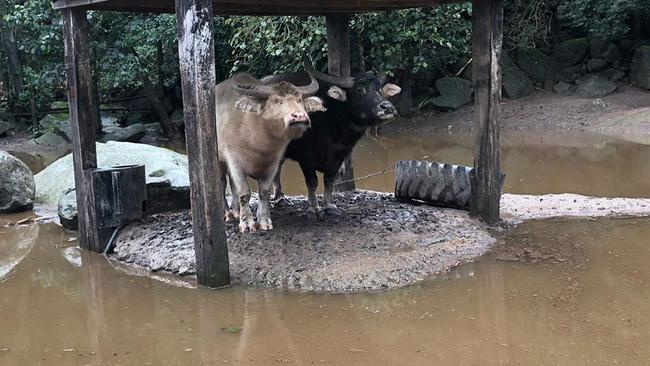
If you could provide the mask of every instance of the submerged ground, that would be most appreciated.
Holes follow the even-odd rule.
[[[370,293],[343,295],[293,293],[238,285],[222,291],[197,290],[184,287],[193,285],[161,274],[139,277],[96,254],[79,251],[74,232],[66,232],[54,224],[7,225],[31,214],[0,217],[0,365],[140,365],[225,364],[264,365],[285,364],[505,365],[515,364],[608,365],[613,364],[644,365],[650,363],[650,322],[645,315],[650,311],[650,268],[646,265],[650,254],[650,221],[646,219],[613,219],[528,222],[507,233],[485,257],[413,286]],[[650,134],[650,118],[644,117],[650,104],[650,93],[631,88],[598,101],[541,94],[521,100],[504,102],[503,169],[507,175],[505,192],[533,194],[570,192],[597,196],[650,197],[650,146],[642,143]],[[358,181],[358,187],[392,192],[393,180],[391,169],[395,160],[421,158],[471,165],[473,141],[469,130],[470,108],[449,114],[436,114],[384,127],[382,140],[364,139],[354,154],[356,176],[386,171]],[[305,193],[298,166],[288,163],[284,172],[286,189],[292,194]],[[633,138],[620,132],[634,128]]]

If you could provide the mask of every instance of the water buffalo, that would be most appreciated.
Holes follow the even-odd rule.
[[[269,200],[274,178],[279,164],[287,145],[291,140],[301,137],[311,124],[308,113],[325,110],[322,99],[313,95],[319,90],[318,82],[309,74],[309,85],[299,87],[286,81],[279,80],[264,84],[249,74],[241,73],[232,78],[218,84],[216,90],[216,108],[219,154],[223,186],[225,187],[227,171],[229,178],[232,196],[230,211],[226,212],[226,219],[239,218],[239,232],[255,231],[258,227],[254,219],[249,205],[250,193],[247,177],[251,177],[257,180],[259,185],[259,203],[257,214],[259,228],[263,230],[273,229],[269,207]]]
[[[392,103],[386,99],[399,93],[401,89],[397,85],[387,82],[385,74],[367,73],[357,77],[336,77],[316,71],[306,62],[306,70],[318,80],[320,87],[317,95],[324,99],[327,110],[315,113],[311,116],[312,126],[301,138],[291,141],[286,150],[284,157],[298,162],[304,175],[308,191],[309,208],[307,212],[310,217],[320,217],[321,211],[316,194],[318,183],[316,171],[323,172],[324,179],[323,211],[329,215],[339,215],[340,211],[332,201],[332,196],[335,178],[344,160],[351,152],[356,144],[368,129],[377,125],[381,122],[395,117],[397,112]],[[274,75],[261,79],[265,83],[277,80],[282,77],[286,80],[297,80],[306,78],[305,73],[291,73],[293,74]],[[274,194],[276,199],[283,197],[281,182],[281,162],[274,181]]]

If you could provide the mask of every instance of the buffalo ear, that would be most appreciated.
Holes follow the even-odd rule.
[[[347,95],[345,91],[341,88],[337,86],[332,86],[327,90],[327,95],[333,99],[343,102],[347,100]]]
[[[401,92],[401,88],[400,87],[396,85],[391,83],[388,83],[383,86],[381,90],[381,94],[384,98],[388,98],[396,95],[400,93]]]
[[[263,105],[261,102],[245,97],[240,99],[235,102],[235,108],[241,112],[252,113],[259,113],[261,110]]]
[[[325,109],[323,102],[324,103],[322,99],[318,97],[309,97],[304,100],[303,103],[306,112],[308,113],[320,111],[326,111],[326,107]]]

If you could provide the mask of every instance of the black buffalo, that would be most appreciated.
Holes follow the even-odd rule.
[[[335,178],[344,160],[351,152],[356,144],[369,128],[376,126],[381,122],[394,118],[397,114],[395,107],[386,99],[399,93],[401,89],[395,84],[387,83],[386,75],[371,72],[355,77],[337,77],[321,73],[306,64],[306,68],[319,82],[320,88],[316,95],[324,99],[326,111],[313,113],[311,117],[312,127],[304,133],[302,137],[290,142],[285,153],[285,158],[297,161],[302,169],[308,190],[309,216],[318,217],[321,212],[316,194],[318,183],[316,171],[323,172],[324,179],[323,211],[329,215],[339,215],[340,211],[332,201],[332,196]],[[296,73],[269,76],[261,81],[272,82],[280,78],[289,81],[307,77],[307,73]],[[282,164],[280,164],[274,183],[275,199],[283,197],[280,177]]]

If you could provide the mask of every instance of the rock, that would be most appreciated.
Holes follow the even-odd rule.
[[[535,89],[531,81],[528,77],[512,60],[512,59],[505,54],[503,54],[501,59],[502,67],[502,74],[503,92],[506,97],[511,98],[518,98],[529,95],[534,92]]]
[[[65,228],[72,230],[78,230],[78,210],[76,202],[76,189],[69,189],[64,192],[61,195],[57,205],[57,211],[61,225]]]
[[[585,57],[589,48],[589,41],[585,38],[574,38],[562,42],[556,45],[553,51],[552,57],[560,66],[567,67],[575,65],[581,62]]]
[[[553,90],[556,94],[563,95],[569,95],[576,91],[576,85],[561,81],[559,82],[553,86]]]
[[[445,77],[436,81],[436,89],[442,94],[438,97],[431,98],[431,103],[438,108],[444,110],[455,110],[466,104],[471,102],[472,98],[473,90],[472,82],[458,77]]]
[[[58,134],[51,132],[47,132],[34,140],[34,142],[40,145],[58,146],[67,144],[68,142],[65,138]]]
[[[189,187],[188,165],[186,156],[167,149],[148,145],[124,142],[110,141],[106,143],[97,143],[97,158],[99,167],[107,167],[121,165],[135,165],[140,164],[145,165],[146,178],[147,184],[168,181],[171,188]],[[50,165],[35,176],[36,188],[36,202],[55,205],[59,200],[61,194],[75,186],[72,160],[72,155],[68,154]],[[165,173],[161,176],[154,177],[148,176],[159,169]]]
[[[596,59],[600,59],[604,60],[609,63],[614,63],[620,60],[621,56],[621,53],[617,46],[612,42],[601,38],[595,38],[591,40],[590,47],[590,54],[592,58]]]
[[[571,83],[575,82],[581,76],[584,71],[584,66],[581,64],[573,66],[572,66],[561,69],[560,73],[560,77],[563,81]]]
[[[101,142],[113,141],[128,142],[139,142],[145,136],[146,132],[145,126],[142,124],[135,124],[123,128],[115,126],[105,128],[105,132],[109,132],[104,136],[102,137]]]
[[[1,120],[0,121],[0,136],[3,136],[10,130],[11,126],[8,122]]]
[[[604,60],[600,59],[590,59],[587,63],[587,68],[588,72],[598,72],[603,70],[607,68],[608,67],[608,63]]]
[[[598,73],[600,76],[609,80],[615,82],[621,81],[626,75],[624,71],[617,70],[610,68],[608,68]]]
[[[35,184],[34,177],[30,169],[21,161],[15,157],[1,150],[0,151],[0,213],[17,212],[32,209],[35,196]]]
[[[650,46],[641,46],[636,49],[631,65],[630,79],[637,85],[646,89],[650,89]]]
[[[615,91],[617,87],[615,83],[597,74],[593,74],[588,76],[580,81],[577,89],[577,93],[582,96],[595,98],[598,97],[603,97]]]
[[[550,57],[538,50],[533,48],[523,48],[518,50],[517,54],[518,56],[518,66],[535,82],[542,84],[547,81],[551,81],[554,82],[559,80],[559,65]]]

